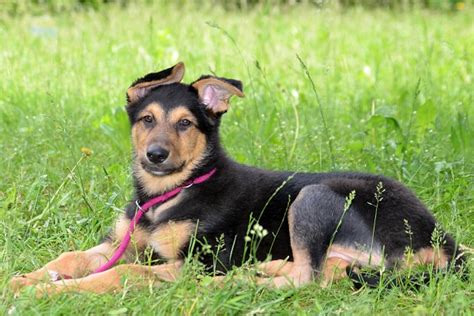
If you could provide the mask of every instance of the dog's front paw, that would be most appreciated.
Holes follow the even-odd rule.
[[[23,291],[32,290],[38,298],[47,295],[51,295],[57,293],[62,292],[64,285],[59,282],[65,282],[61,280],[56,282],[51,282],[51,280],[41,280],[33,279],[29,278],[24,275],[19,276],[15,276],[10,280],[9,287],[13,292],[15,296],[19,296]]]
[[[44,283],[49,283],[58,281],[63,280],[72,279],[72,277],[65,274],[61,274],[58,272],[50,270],[40,272],[39,274],[38,271],[26,274],[15,276],[10,280],[9,284],[9,288],[17,295],[24,287],[32,286]]]
[[[15,276],[10,280],[9,285],[10,290],[17,294],[25,287],[35,285],[45,280],[40,280],[32,278],[30,278],[26,275],[17,275],[19,276]]]

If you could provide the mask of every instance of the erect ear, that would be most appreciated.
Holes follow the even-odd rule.
[[[175,83],[179,83],[182,79],[184,75],[185,70],[184,63],[180,62],[172,67],[161,71],[156,73],[150,73],[143,77],[138,79],[128,88],[127,93],[127,99],[128,103],[134,102],[144,97],[148,91],[156,87],[161,85],[165,85]]]
[[[216,114],[227,112],[229,105],[229,98],[234,95],[241,97],[245,97],[242,91],[242,83],[237,80],[216,77],[208,76],[203,76],[191,85],[197,90],[201,102],[206,105],[207,109]]]

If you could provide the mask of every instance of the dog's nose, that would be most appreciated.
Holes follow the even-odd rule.
[[[149,161],[153,163],[158,164],[162,163],[167,159],[169,155],[169,151],[167,150],[162,147],[156,146],[152,146],[150,147],[149,147],[146,154]]]

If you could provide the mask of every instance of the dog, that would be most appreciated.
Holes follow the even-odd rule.
[[[185,259],[192,255],[200,260],[209,271],[223,272],[247,262],[252,258],[262,262],[257,266],[261,273],[255,281],[277,287],[300,286],[317,279],[325,286],[344,277],[355,267],[403,268],[429,264],[437,270],[461,264],[463,259],[452,237],[440,229],[434,217],[411,191],[398,182],[384,176],[350,172],[310,173],[268,171],[240,164],[229,158],[220,144],[219,131],[222,116],[229,108],[229,99],[233,96],[244,97],[242,82],[235,80],[206,75],[188,85],[180,82],[184,75],[184,63],[179,63],[172,67],[156,73],[151,73],[137,80],[128,88],[126,109],[131,125],[131,136],[134,150],[133,163],[134,196],[105,239],[97,246],[85,251],[66,252],[38,270],[12,279],[10,284],[15,290],[34,285],[41,292],[87,291],[99,293],[121,290],[123,277],[128,277],[127,283],[139,285],[146,279],[156,283],[175,280],[179,275]],[[120,256],[132,263],[137,253],[143,253],[147,247],[153,250],[153,258],[162,263],[156,265],[122,264],[113,266]],[[159,201],[144,211],[143,204],[158,197]],[[123,256],[113,253],[120,242]],[[131,237],[132,244],[123,243]]]

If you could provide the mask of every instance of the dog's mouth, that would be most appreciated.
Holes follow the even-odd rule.
[[[145,161],[142,161],[141,164],[142,168],[147,172],[155,176],[164,176],[180,172],[182,171],[185,165],[185,162],[183,162],[178,166],[170,166],[162,165],[164,166],[159,166],[152,164],[149,163]]]

